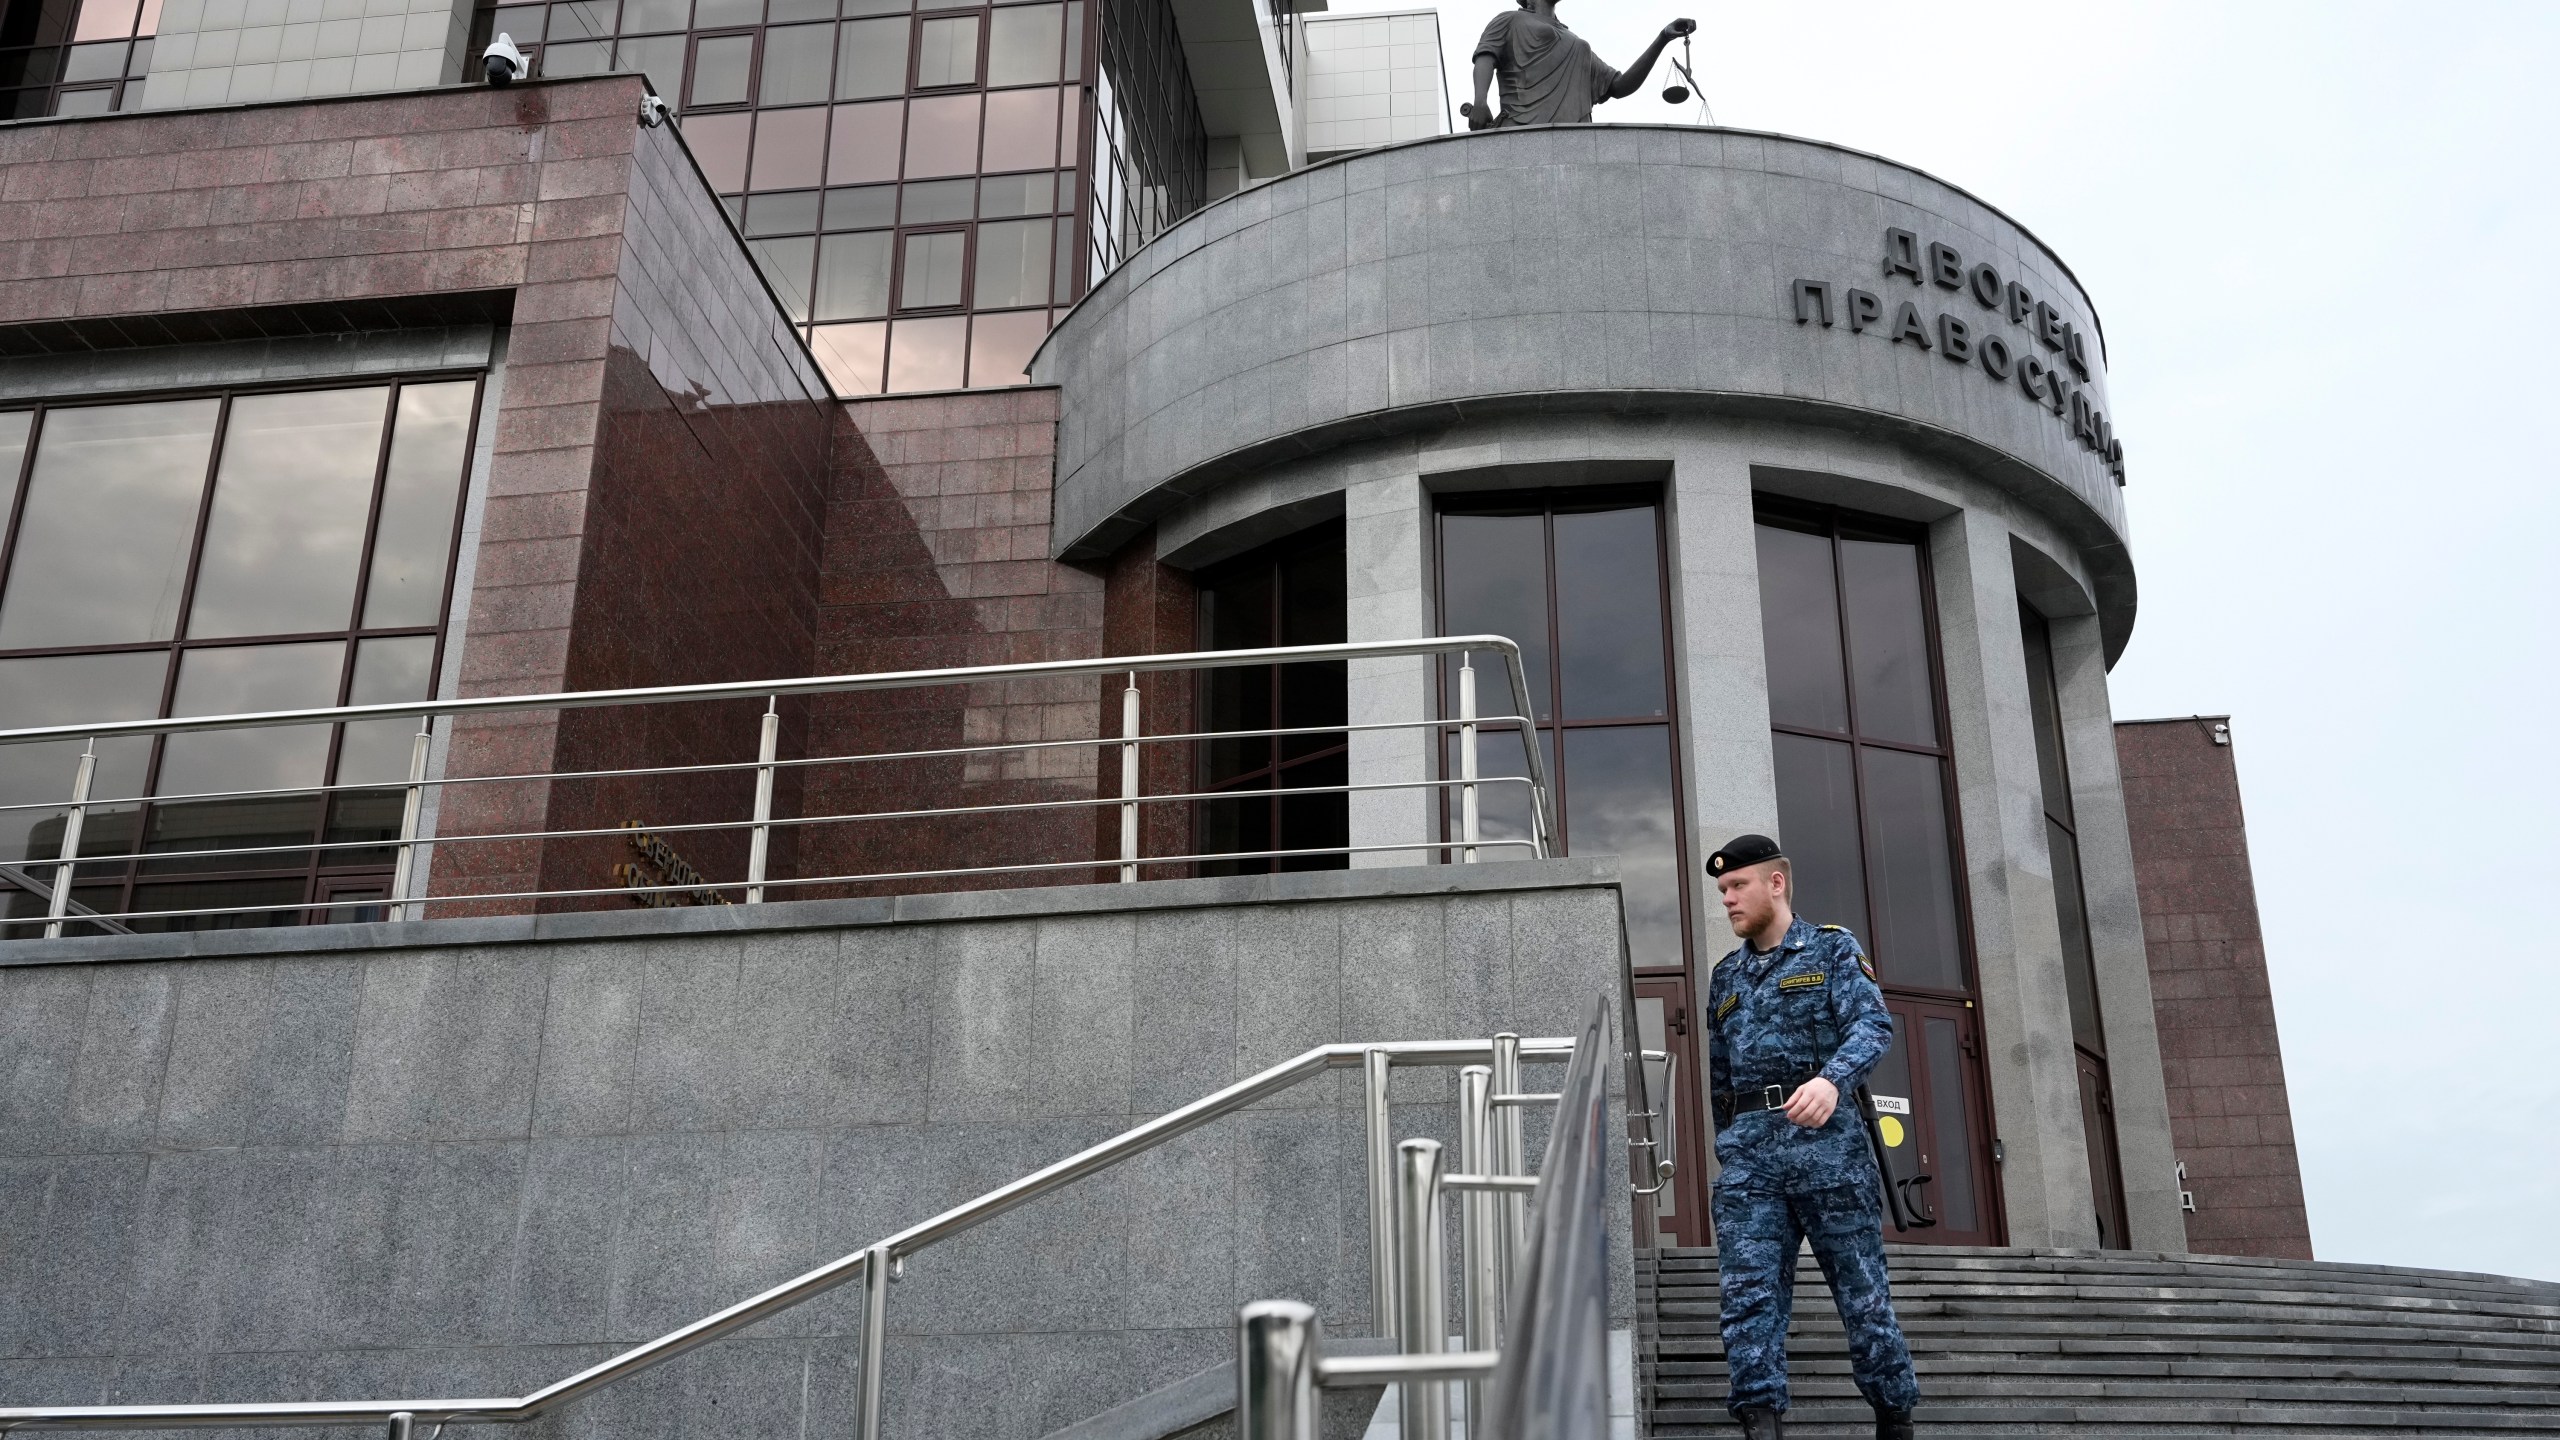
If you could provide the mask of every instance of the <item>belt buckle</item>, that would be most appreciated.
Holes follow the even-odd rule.
[[[1782,1110],[1787,1102],[1786,1087],[1778,1085],[1762,1086],[1762,1101],[1759,1108],[1765,1111]]]

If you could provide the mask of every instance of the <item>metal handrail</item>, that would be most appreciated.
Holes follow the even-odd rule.
[[[13,1430],[295,1427],[333,1425],[519,1423],[768,1318],[858,1277],[864,1278],[868,1302],[860,1336],[861,1437],[877,1440],[884,1329],[880,1322],[892,1269],[901,1261],[1023,1205],[1332,1069],[1365,1067],[1374,1052],[1401,1066],[1452,1066],[1486,1061],[1496,1052],[1494,1040],[1342,1043],[1316,1047],[831,1262],[523,1396],[433,1399],[0,1408],[0,1434]],[[1578,1042],[1567,1037],[1516,1040],[1523,1057],[1551,1061],[1571,1058]]]

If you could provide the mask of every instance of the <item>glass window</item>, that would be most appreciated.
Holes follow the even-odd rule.
[[[400,391],[362,620],[367,629],[433,625],[440,620],[445,602],[446,584],[470,439],[470,425],[478,387],[475,381],[408,384]]]
[[[67,82],[90,81],[116,78],[125,73],[129,45],[124,41],[106,44],[74,46],[66,54],[60,79]]]
[[[979,182],[979,214],[988,217],[1035,215],[1046,216],[1054,209],[1057,175],[1045,172],[1023,175],[987,176]]]
[[[1567,491],[1525,496],[1448,497],[1439,517],[1442,634],[1502,634],[1519,643],[1531,696],[1516,697],[1498,655],[1474,656],[1479,716],[1533,716],[1559,809],[1561,853],[1619,855],[1632,960],[1639,969],[1678,969],[1686,965],[1688,893],[1675,742],[1662,656],[1669,615],[1660,559],[1661,509],[1652,496]],[[1525,788],[1496,785],[1479,794],[1482,838],[1507,838],[1530,830]],[[1528,768],[1516,733],[1492,726],[1479,731],[1479,775],[1525,776]],[[1444,664],[1442,714],[1457,714],[1458,667]],[[1452,736],[1443,773],[1460,773]]]
[[[1828,537],[1766,525],[1756,527],[1765,663],[1773,722],[1813,730],[1844,732],[1848,729],[1847,689],[1842,658],[1837,591]]]
[[[820,108],[761,112],[757,118],[750,188],[759,190],[814,187],[821,183],[827,112]]]
[[[0,591],[0,650],[167,640],[174,635],[221,402],[210,399],[54,409],[47,412],[16,533],[5,591]]]
[[[753,25],[764,19],[762,0],[697,0],[692,26],[698,31]]]
[[[885,377],[884,357],[888,325],[880,322],[816,326],[812,333],[813,346],[835,392],[840,395],[864,395],[880,393]]]
[[[1052,300],[1063,306],[1074,298],[1074,265],[1077,256],[1074,230],[1075,222],[1072,216],[1061,216],[1055,222],[1054,262]]]
[[[991,17],[987,75],[988,86],[1053,83],[1059,80],[1065,6],[1058,4],[1038,4],[997,8]]]
[[[765,33],[765,56],[758,104],[767,106],[823,103],[830,98],[832,26],[800,25],[767,29]]]
[[[920,391],[962,388],[965,375],[966,317],[950,317],[901,320],[891,329],[888,368],[888,388],[893,391]]]
[[[0,412],[0,531],[5,529],[7,515],[15,509],[16,496],[20,488],[27,440],[31,432],[34,415],[32,411]]]
[[[545,46],[540,59],[540,71],[546,78],[560,78],[608,73],[611,69],[611,43],[603,41],[587,41],[568,43],[555,41]]]
[[[838,106],[832,112],[827,181],[831,186],[897,180],[899,172],[899,153],[905,105],[897,100],[867,104]]]
[[[1049,259],[1050,225],[1045,219],[982,223],[978,228],[973,303],[981,309],[1045,304],[1049,287]]]
[[[898,302],[901,309],[922,309],[952,307],[963,303],[963,269],[967,236],[965,231],[911,233],[905,237]]]
[[[913,9],[912,0],[844,0],[842,11],[845,16],[903,14]]]
[[[836,0],[770,0],[766,17],[768,22],[778,24],[799,21],[832,20],[837,14]]]
[[[1858,807],[1854,746],[1845,741],[1781,732],[1772,736],[1780,837],[1793,863],[1798,911],[1809,916],[1841,916],[1854,928],[1864,924],[1868,911],[1865,868]],[[1860,935],[1874,949],[1872,937]]]
[[[978,170],[978,141],[981,95],[972,94],[923,98],[913,101],[907,135],[905,175],[909,178],[972,174]]]
[[[346,629],[350,622],[390,391],[377,388],[244,396],[232,402],[186,629],[192,639]]]
[[[840,27],[837,40],[837,61],[834,98],[841,100],[903,95],[907,83],[910,22],[902,18],[849,21]]]
[[[411,636],[363,640],[358,645],[347,704],[362,705],[424,699],[433,692],[434,636]],[[349,723],[342,742],[337,777],[338,784],[399,783],[407,781],[413,740],[420,727],[414,718]]]
[[[0,415],[0,475],[18,483],[8,459],[34,446],[16,534],[0,544],[0,593],[77,601],[76,625],[48,636],[50,606],[11,609],[17,622],[0,625],[0,727],[335,705],[352,677],[357,699],[423,697],[432,688],[478,383],[462,379],[63,408]],[[362,725],[342,739],[337,726],[102,741],[93,797],[110,802],[86,820],[76,898],[105,913],[232,903],[254,906],[251,914],[136,923],[135,929],[300,922],[302,900],[333,886],[379,884],[392,862],[384,848],[315,852],[322,800],[313,794],[184,799],[207,792],[321,785],[342,761],[366,779],[396,763],[403,777],[414,721]],[[0,751],[0,805],[66,798],[80,746],[50,745]],[[0,812],[0,860],[58,856],[64,826],[61,811]],[[398,811],[376,795],[340,804],[340,819],[378,841]],[[0,934],[22,934],[33,895],[0,884]],[[87,653],[26,654],[28,647],[112,646]],[[66,532],[84,566],[59,564]],[[83,589],[106,578],[145,592]]]
[[[897,192],[894,186],[870,186],[828,190],[824,198],[823,227],[830,230],[847,230],[886,227],[895,223],[897,211]]]
[[[1211,862],[1200,867],[1208,875],[1346,868],[1349,836],[1347,795],[1338,792],[1290,798],[1255,793],[1346,784],[1348,736],[1331,729],[1347,720],[1347,668],[1339,661],[1204,671],[1196,683],[1202,731],[1312,730],[1318,733],[1277,737],[1246,735],[1203,742],[1196,754],[1205,790],[1239,792],[1236,799],[1201,802],[1196,816],[1201,854],[1315,850],[1335,853]],[[1335,520],[1203,571],[1198,580],[1198,628],[1212,650],[1340,642],[1346,633],[1344,529]]]
[[[925,19],[918,25],[915,85],[920,89],[977,84],[979,16],[973,15]]]
[[[1888,957],[1897,983],[1936,989],[1961,990],[1967,985],[1956,910],[1955,873],[1950,851],[1942,760],[1935,755],[1871,746],[1861,746],[1872,928],[1866,938],[1878,956]]]
[[[1851,668],[1860,734],[1930,746],[1938,741],[1935,698],[1917,546],[1907,543],[1841,538],[1840,571],[1853,664]]]
[[[505,34],[520,45],[529,45],[543,40],[545,7],[538,5],[502,6],[492,13],[491,34]]]
[[[1019,312],[978,314],[972,322],[971,355],[968,382],[972,388],[1026,384],[1029,361],[1049,329],[1049,314],[1045,309]]]
[[[690,0],[624,0],[622,11],[622,29],[625,34],[661,31],[683,31],[689,22]]]
[[[617,42],[615,54],[615,69],[620,72],[644,74],[656,86],[672,90],[682,75],[686,39],[681,34],[634,38],[627,37]]]
[[[697,41],[688,104],[694,106],[738,104],[746,101],[750,92],[755,43],[753,35],[705,37]]]
[[[797,236],[750,241],[749,249],[793,321],[806,321],[809,317],[810,275],[815,253],[816,236]]]
[[[550,41],[579,40],[611,37],[616,31],[617,0],[570,0],[566,3],[552,5],[548,34]]]
[[[137,10],[137,0],[81,0],[75,29],[72,37],[73,41],[89,41],[127,36],[133,32]]]
[[[820,243],[814,318],[823,321],[885,316],[889,310],[892,233],[885,231],[826,235]]]
[[[725,194],[745,189],[751,114],[688,116],[682,123],[683,134],[696,162],[715,191]]]
[[[1047,167],[1057,164],[1058,100],[1060,92],[1052,87],[994,93],[986,96],[983,168],[994,171]]]
[[[900,202],[900,221],[909,226],[965,221],[971,218],[977,183],[966,179],[915,183],[903,187]]]
[[[818,228],[819,192],[811,190],[752,195],[748,197],[741,229],[751,237],[811,232]]]

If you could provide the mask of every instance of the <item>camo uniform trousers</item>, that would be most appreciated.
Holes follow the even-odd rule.
[[[1789,1406],[1786,1346],[1799,1241],[1808,1241],[1831,1289],[1848,1338],[1856,1387],[1874,1408],[1905,1412],[1916,1404],[1920,1394],[1907,1343],[1892,1310],[1879,1222],[1880,1196],[1871,1181],[1795,1195],[1761,1194],[1717,1184],[1711,1201],[1722,1285],[1722,1335],[1730,1378],[1729,1411],[1758,1407],[1784,1412]]]

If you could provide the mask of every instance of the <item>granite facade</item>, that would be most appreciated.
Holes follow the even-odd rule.
[[[2281,1052],[2251,871],[2233,746],[2224,716],[2120,723],[2115,727],[2173,1134],[2196,1210],[2185,1218],[2188,1247],[2195,1252],[2310,1259],[2312,1250]]]
[[[1336,1041],[1573,1033],[1597,994],[1618,995],[1619,899],[1605,861],[1361,875],[1334,873],[664,914],[499,917],[415,925],[28,942],[0,969],[0,1405],[520,1394],[867,1244],[1307,1048]],[[886,1432],[910,1440],[1029,1440],[1233,1356],[1236,1306],[1266,1296],[1307,1299],[1339,1335],[1368,1331],[1368,1237],[1358,1084],[1349,1071],[1315,1079],[911,1258],[889,1298]],[[842,1289],[573,1405],[532,1428],[560,1437],[851,1436],[861,1296]],[[1399,1075],[1396,1132],[1446,1136],[1454,1071]],[[1616,1296],[1631,1294],[1618,1215]]]

